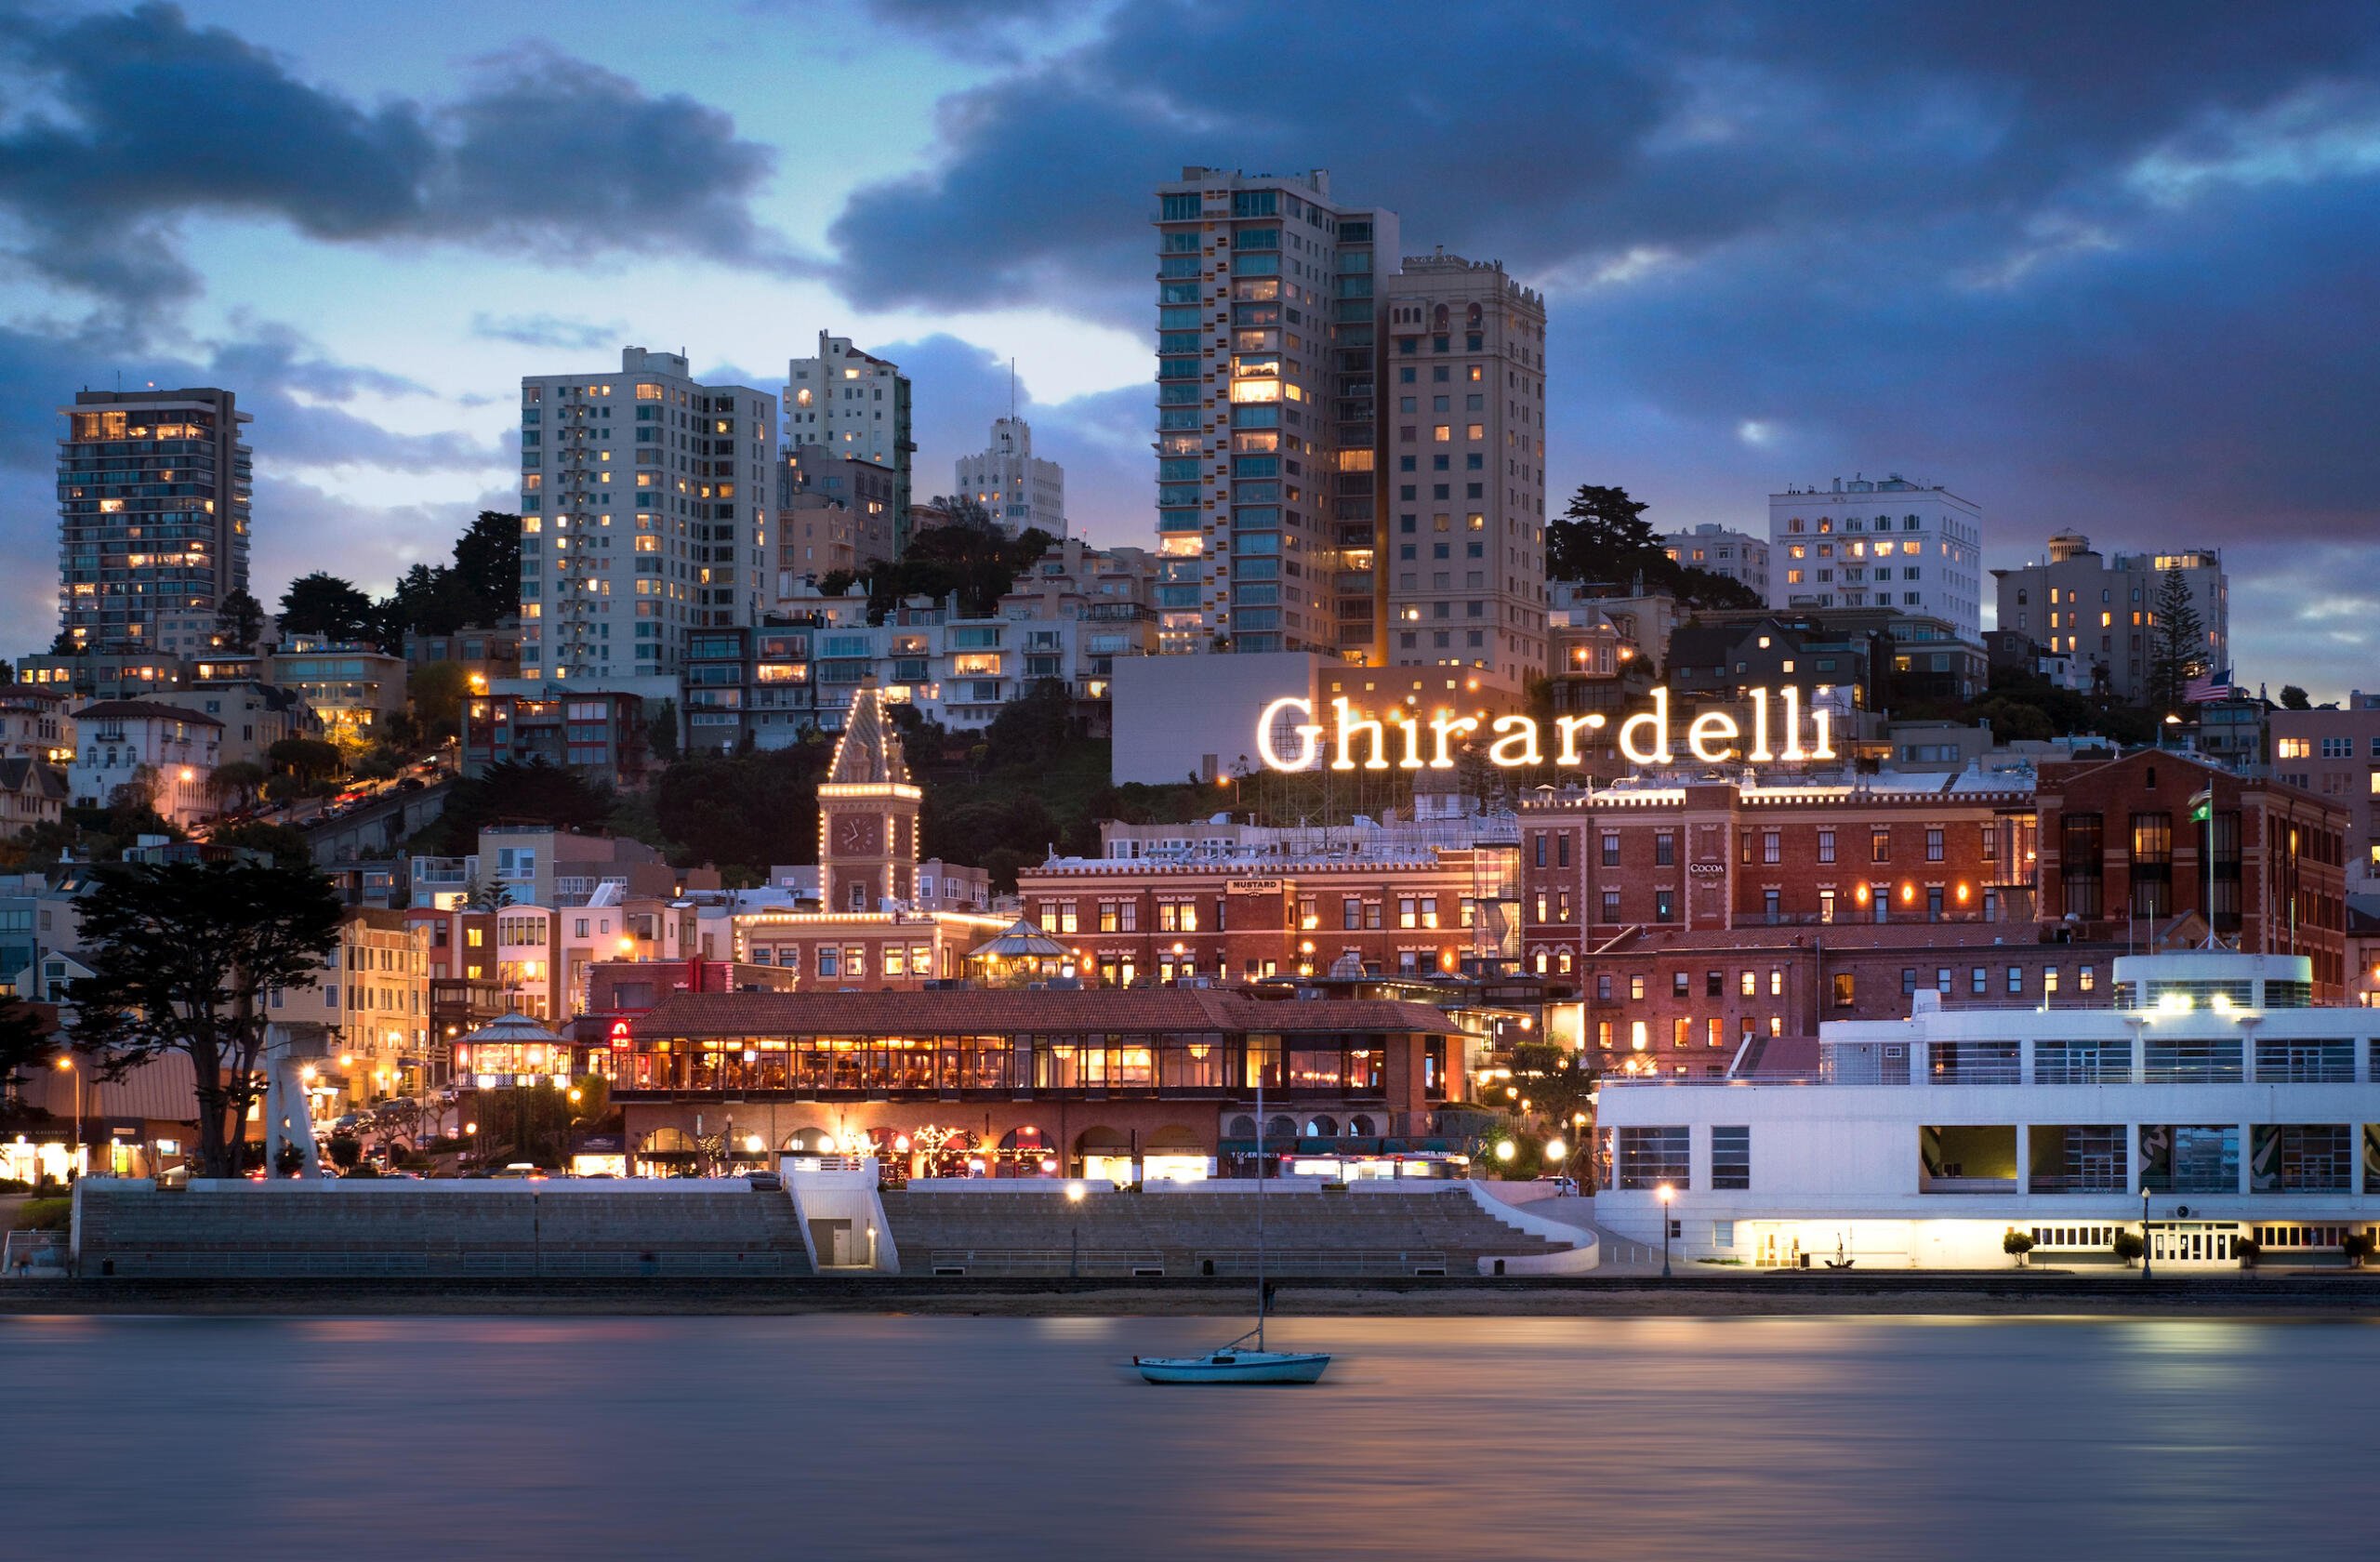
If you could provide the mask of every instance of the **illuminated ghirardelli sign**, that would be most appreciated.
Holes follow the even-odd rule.
[[[1259,714],[1256,750],[1264,767],[1280,772],[1453,768],[1456,752],[1485,737],[1487,762],[1501,768],[1580,767],[1586,762],[1580,747],[1613,725],[1610,717],[1598,712],[1556,717],[1548,724],[1527,716],[1506,715],[1488,721],[1442,709],[1426,717],[1392,708],[1377,718],[1361,714],[1345,696],[1330,701],[1329,726],[1315,721],[1315,701],[1291,695],[1272,701]],[[1680,735],[1672,726],[1670,691],[1664,685],[1651,690],[1649,708],[1620,718],[1613,734],[1620,754],[1632,764],[1656,768],[1685,761],[1701,763],[1801,764],[1836,759],[1831,741],[1832,712],[1822,706],[1803,711],[1799,688],[1750,691],[1750,732],[1730,713],[1708,710],[1694,717]],[[1276,736],[1282,717],[1296,716],[1295,745],[1285,754]]]

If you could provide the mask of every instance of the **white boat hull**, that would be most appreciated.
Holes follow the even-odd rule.
[[[1317,1382],[1332,1358],[1327,1354],[1226,1351],[1197,1357],[1171,1358],[1136,1357],[1133,1363],[1143,1379],[1152,1383],[1301,1384]]]

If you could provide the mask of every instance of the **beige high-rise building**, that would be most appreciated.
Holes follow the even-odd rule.
[[[2081,532],[2063,531],[2048,539],[2047,559],[1991,572],[1996,591],[1998,629],[2024,633],[2052,653],[2070,656],[2089,686],[2125,702],[2141,703],[2149,699],[2156,653],[2158,599],[2167,569],[2179,571],[2200,620],[2202,636],[2199,653],[2210,672],[2227,673],[2231,664],[2227,577],[2219,550],[2205,548],[2102,556]]]
[[[1545,593],[1545,313],[1542,296],[1511,280],[1499,262],[1474,262],[1441,252],[1405,260],[1400,273],[1384,283],[1385,347],[1382,391],[1388,530],[1381,549],[1388,665],[1455,668],[1513,694],[1548,670]]]

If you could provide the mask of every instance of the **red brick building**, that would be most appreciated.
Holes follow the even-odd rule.
[[[1723,780],[1548,795],[1522,806],[1523,953],[1528,969],[1557,976],[1579,970],[1590,952],[1635,929],[1689,932],[1916,922],[2021,924],[2030,933],[2032,917],[2032,801],[2030,789],[1971,776],[1885,775],[1848,784],[1752,788]]]
[[[1276,858],[1238,853],[1175,861],[1149,857],[1059,859],[1018,873],[1025,916],[1051,935],[1080,951],[1086,976],[1108,986],[1199,976],[1235,982],[1327,973],[1349,960],[1371,974],[1426,974],[1457,971],[1466,956],[1509,953],[1514,946],[1516,886],[1510,846],[1432,847],[1357,843],[1333,854]]]
[[[2304,954],[2312,958],[2316,1003],[2347,1002],[2347,861],[2352,815],[2343,804],[2275,781],[2243,778],[2185,754],[2144,751],[2111,760],[2043,765],[2037,793],[2041,919],[2083,939],[2123,941],[2127,928],[2159,924],[2185,912],[2206,917],[2218,936],[2248,952]],[[2211,819],[2194,818],[2193,797],[2212,791]]]

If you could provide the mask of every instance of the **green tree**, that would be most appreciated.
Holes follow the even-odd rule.
[[[19,1073],[53,1066],[64,1043],[43,1014],[12,995],[0,995],[0,1099],[14,1093],[7,1087]]]
[[[216,633],[224,651],[244,655],[254,652],[263,630],[263,608],[255,597],[243,589],[228,595],[218,608]]]
[[[654,819],[663,836],[673,844],[672,859],[682,864],[711,863],[724,868],[740,866],[761,873],[774,864],[814,863],[817,853],[817,811],[814,791],[832,750],[822,739],[767,751],[691,757],[666,767],[652,788]]]
[[[2280,703],[2282,708],[2292,710],[2307,710],[2312,708],[2307,690],[2294,684],[2284,684],[2280,692]]]
[[[314,572],[294,580],[281,599],[281,629],[285,634],[320,635],[341,641],[373,640],[379,626],[374,602],[350,582],[322,572]]]
[[[453,572],[459,585],[479,602],[475,622],[491,625],[503,618],[519,616],[520,607],[521,516],[507,511],[483,510],[455,545]]]
[[[1581,484],[1575,493],[1564,513],[1547,527],[1547,576],[1554,579],[1586,582],[1628,582],[1639,570],[1656,577],[1669,563],[1651,525],[1641,518],[1648,504],[1633,500],[1623,487]]]
[[[985,518],[975,523],[959,522],[935,528],[916,537],[900,560],[872,566],[866,575],[871,621],[882,622],[906,596],[921,596],[939,602],[956,593],[962,616],[988,617],[1017,577],[1057,540],[1036,527],[1011,539]]]
[[[312,852],[303,832],[286,825],[248,821],[215,830],[210,837],[211,843],[264,853],[278,866],[294,869],[311,867]]]
[[[2206,671],[2204,627],[2192,601],[2186,578],[2177,567],[2164,571],[2154,602],[2149,674],[2146,686],[2148,709],[2159,716],[2181,709],[2187,681]]]
[[[277,740],[267,748],[266,761],[273,771],[309,782],[326,782],[335,778],[343,767],[343,757],[337,746],[325,740],[294,735]]]
[[[400,577],[391,595],[376,605],[379,643],[395,654],[401,651],[407,631],[431,635],[452,635],[483,616],[483,603],[453,568],[415,563]]]
[[[512,894],[509,888],[483,870],[480,879],[464,895],[464,909],[483,913],[497,911],[512,904]]]
[[[231,1176],[241,1126],[265,1090],[259,1069],[271,991],[313,987],[324,954],[336,944],[341,908],[329,881],[313,871],[239,863],[207,862],[112,867],[99,870],[79,906],[85,962],[94,973],[71,985],[73,1044],[94,1059],[99,1078],[119,1079],[141,1064],[174,1052],[188,1056],[194,1073],[200,1158],[208,1176]]]
[[[666,763],[678,760],[682,755],[679,733],[679,713],[676,700],[663,699],[654,707],[646,721],[646,743],[650,753]]]
[[[1615,583],[1633,588],[1640,578],[1647,590],[1666,589],[1681,601],[1710,609],[1756,608],[1765,604],[1757,593],[1733,578],[1673,561],[1656,530],[1641,517],[1648,505],[1633,499],[1624,488],[1586,484],[1578,488],[1563,516],[1554,521],[1547,529],[1547,577],[1554,580]]]
[[[510,824],[546,825],[561,830],[590,830],[604,824],[613,807],[612,793],[575,772],[540,761],[532,763],[506,762],[489,767],[478,776],[456,782],[448,794],[447,804],[430,832],[430,842],[443,854],[463,855],[477,850],[478,832],[488,826]]]
[[[469,674],[460,663],[435,660],[416,668],[408,676],[407,692],[423,735],[434,744],[459,735],[463,703],[469,691]]]
[[[986,760],[991,765],[1029,764],[1065,747],[1075,735],[1077,728],[1070,692],[1064,682],[1047,678],[1036,681],[1021,696],[1003,705],[985,731]]]
[[[216,766],[206,780],[206,791],[221,805],[235,808],[244,806],[259,793],[271,776],[266,767],[252,761],[233,761]]]

